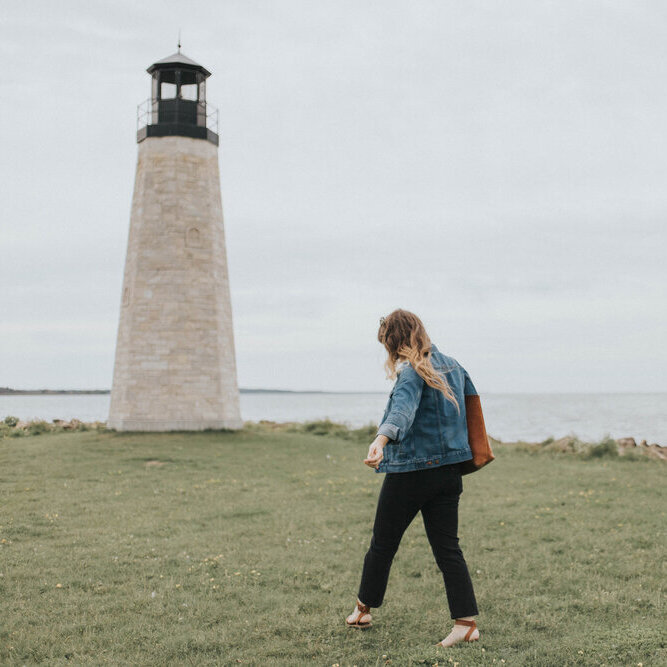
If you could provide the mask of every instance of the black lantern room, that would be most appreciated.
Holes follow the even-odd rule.
[[[138,106],[137,125],[137,142],[141,142],[148,137],[183,136],[206,140],[218,145],[218,110],[206,103],[206,80],[211,74],[208,70],[181,53],[180,48],[177,52],[153,64],[146,70],[152,77],[152,97]]]

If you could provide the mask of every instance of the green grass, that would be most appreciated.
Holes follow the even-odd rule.
[[[609,456],[590,457],[529,451],[507,445],[495,446],[496,460],[482,471],[464,477],[459,537],[474,581],[479,607],[480,642],[447,650],[431,646],[447,634],[450,622],[443,585],[418,516],[406,533],[394,563],[384,606],[373,611],[375,627],[365,632],[344,627],[344,617],[352,611],[382,476],[362,464],[368,445],[363,433],[330,435],[326,429],[250,427],[241,432],[126,434],[92,430],[0,439],[0,664],[111,664],[118,665],[203,664],[438,665],[667,665],[665,600],[665,465],[659,461]]]

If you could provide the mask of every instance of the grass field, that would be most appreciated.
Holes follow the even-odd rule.
[[[374,626],[365,632],[344,627],[344,617],[352,611],[382,476],[363,465],[368,439],[291,432],[252,425],[241,432],[142,434],[87,431],[0,439],[0,664],[236,665],[298,664],[341,665],[663,665],[667,664],[665,600],[665,463],[603,456],[586,459],[571,454],[533,453],[505,444],[494,449],[498,459],[480,472],[465,477],[460,513],[460,541],[474,581],[479,607],[480,642],[439,650],[432,645],[448,633],[450,622],[443,585],[418,516],[407,532],[395,560],[384,605],[373,610]]]

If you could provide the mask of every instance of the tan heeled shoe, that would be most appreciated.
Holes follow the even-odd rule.
[[[356,618],[352,623],[347,618],[346,621],[348,627],[362,628],[366,628],[371,627],[372,624],[370,618],[370,607],[366,605],[360,604],[362,603],[357,599],[356,609],[360,612]],[[363,622],[360,620],[366,616],[370,619]]]
[[[458,639],[452,643],[446,645],[442,643],[447,639],[445,638],[434,646],[446,648],[453,646],[461,641],[472,642],[478,640],[480,636],[479,629],[477,628],[475,620],[456,619],[455,624],[456,625],[470,626],[464,637]]]

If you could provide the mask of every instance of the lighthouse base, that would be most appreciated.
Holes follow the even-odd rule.
[[[151,432],[188,431],[221,430],[237,430],[242,428],[243,424],[241,420],[236,421],[228,420],[163,420],[139,420],[129,419],[127,420],[109,420],[107,423],[108,428],[112,428],[117,431],[128,432],[136,431]]]

